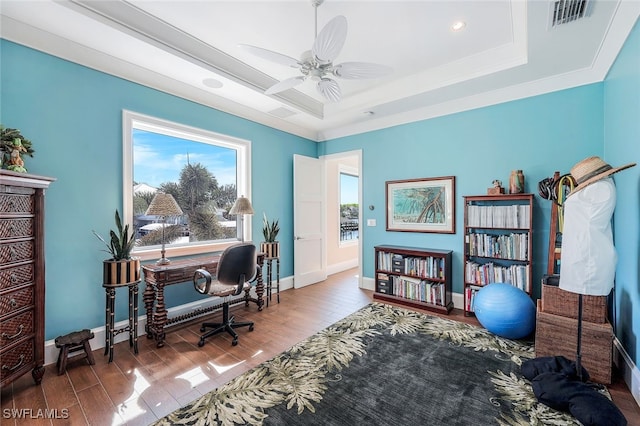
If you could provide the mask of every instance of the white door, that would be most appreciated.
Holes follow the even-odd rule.
[[[306,156],[294,155],[294,288],[300,288],[326,279],[325,232],[325,184],[324,161]]]

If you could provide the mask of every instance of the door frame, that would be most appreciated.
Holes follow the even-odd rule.
[[[331,159],[332,160],[348,157],[357,157],[358,181],[359,229],[360,227],[358,243],[358,268],[358,287],[363,289],[363,239],[364,235],[363,208],[363,182],[362,149],[347,151],[320,156],[319,159],[323,160],[325,167],[325,187],[327,182],[326,175],[326,168],[327,160]],[[325,221],[325,234],[329,232],[327,224]],[[325,251],[326,249],[327,239],[325,235]],[[325,189],[325,198],[327,192]]]

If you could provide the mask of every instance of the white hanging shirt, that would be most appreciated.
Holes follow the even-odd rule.
[[[564,227],[562,235],[562,242],[559,287],[564,290],[585,295],[603,296],[608,295],[613,287],[617,256],[613,242],[611,220],[616,202],[616,187],[611,177],[597,181],[567,198],[564,205]]]

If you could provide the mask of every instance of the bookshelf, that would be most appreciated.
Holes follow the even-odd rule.
[[[451,265],[452,251],[445,250],[387,245],[375,246],[375,286],[374,299],[379,299],[412,307],[447,313],[453,309],[451,279]]]
[[[473,300],[476,292],[489,283],[498,282],[509,283],[521,289],[530,295],[532,291],[532,228],[533,194],[511,194],[506,195],[464,196],[464,312],[466,316],[473,315]]]

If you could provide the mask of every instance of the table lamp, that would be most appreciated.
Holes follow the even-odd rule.
[[[230,215],[235,215],[239,216],[240,222],[240,233],[241,241],[244,242],[244,228],[243,223],[244,219],[244,215],[249,214],[254,214],[254,211],[250,202],[248,199],[241,195],[235,202],[229,212]]]
[[[155,263],[158,265],[165,265],[170,263],[170,260],[165,257],[165,236],[166,216],[178,216],[183,214],[183,212],[171,194],[160,192],[158,192],[154,197],[145,214],[147,215],[160,216],[162,221],[162,239],[161,258]]]

